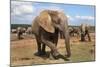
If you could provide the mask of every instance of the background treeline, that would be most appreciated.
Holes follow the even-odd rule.
[[[28,24],[11,24],[11,29],[16,29],[18,27],[22,27],[26,28],[32,26]]]
[[[11,29],[17,29],[17,27],[23,27],[27,29],[27,27],[31,27],[31,25],[29,24],[11,24]],[[95,32],[95,26],[91,26],[90,30],[91,32]],[[74,26],[70,25],[69,27],[79,28],[78,27],[80,26]]]

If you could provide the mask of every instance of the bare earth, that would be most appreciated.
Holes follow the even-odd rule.
[[[32,65],[43,64],[47,64],[62,63],[77,62],[92,61],[96,60],[95,59],[95,35],[96,34],[92,33],[91,34],[92,41],[91,42],[85,41],[87,42],[82,42],[78,41],[81,39],[76,37],[72,37],[70,38],[71,52],[72,54],[70,58],[68,59],[70,60],[65,60],[61,58],[57,60],[51,59],[49,57],[45,57],[44,55],[44,57],[36,56],[35,54],[37,51],[37,47],[36,43],[37,44],[35,39],[29,38],[32,36],[28,37],[30,36],[24,36],[23,35],[24,39],[20,40],[17,39],[16,34],[11,34],[11,66],[27,65]],[[59,39],[57,47],[58,51],[63,55],[64,55],[66,51],[64,41],[63,39]],[[46,46],[46,51],[48,52],[51,50],[47,47]]]

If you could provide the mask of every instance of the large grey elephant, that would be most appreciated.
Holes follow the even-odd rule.
[[[87,36],[88,37],[88,41],[91,41],[90,33],[89,29],[90,31],[89,27],[90,29],[90,26],[86,24],[81,24],[80,28],[81,32],[81,41],[85,41],[85,37]]]
[[[53,57],[57,58],[60,54],[58,51],[56,45],[57,47],[58,38],[58,34],[61,30],[62,31],[65,39],[65,43],[66,51],[67,51],[65,55],[67,56],[65,57],[70,57],[71,56],[70,45],[68,27],[68,20],[65,14],[62,12],[51,10],[43,10],[45,11],[41,11],[39,15],[33,20],[32,25],[32,30],[35,35],[37,43],[38,51],[37,53],[40,55],[46,54],[45,53],[45,46],[47,46],[51,49],[51,53]]]

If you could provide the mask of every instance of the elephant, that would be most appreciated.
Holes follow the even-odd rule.
[[[11,29],[11,33],[17,33],[17,30],[15,29]]]
[[[90,33],[89,28],[90,28],[89,25],[85,24],[81,24],[80,28],[81,32],[81,41],[85,41],[86,34],[88,38],[88,41],[91,41]]]
[[[26,33],[26,28],[23,27],[22,30],[23,33]]]
[[[75,36],[75,35],[79,36],[80,34],[80,32],[78,31],[80,31],[78,27],[77,28],[73,27],[71,27],[70,26],[69,31],[70,36]]]
[[[17,35],[18,39],[22,39],[22,37],[21,37],[24,31],[22,27],[17,27]]]
[[[50,52],[52,56],[56,59],[58,57],[59,57],[60,54],[57,49],[58,35],[60,31],[62,31],[64,36],[65,42],[66,51],[67,51],[65,54],[66,57],[70,57],[71,55],[70,45],[70,41],[68,40],[70,40],[68,28],[68,21],[67,17],[63,12],[52,10],[45,10],[41,11],[39,15],[35,17],[35,18],[32,22],[32,31],[36,38],[38,50],[37,51],[38,55],[45,55],[46,53],[45,49],[47,45],[51,50]]]
[[[26,33],[31,34],[32,34],[32,28],[30,27],[28,27],[26,31]]]

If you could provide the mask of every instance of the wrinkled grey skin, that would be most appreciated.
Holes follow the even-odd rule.
[[[86,24],[81,24],[80,28],[81,32],[81,41],[86,41],[85,37],[87,36],[88,37],[88,41],[91,41],[90,33],[89,29],[90,27]],[[82,27],[83,27],[83,28],[82,29]]]
[[[65,45],[66,51],[67,51],[65,55],[68,57],[69,57],[71,56],[70,45],[69,39],[70,41],[69,37],[68,26],[67,17],[63,14],[60,12],[59,13],[56,11],[51,10],[47,10],[48,14],[51,16],[54,28],[55,28],[55,32],[53,33],[48,32],[46,31],[41,27],[40,26],[38,23],[39,22],[38,19],[39,21],[38,16],[33,20],[32,26],[33,32],[35,35],[37,43],[38,50],[37,54],[38,52],[38,55],[44,55],[46,53],[45,50],[45,45],[49,47],[51,50],[51,54],[55,57],[56,57],[60,54],[59,53],[56,46],[57,46],[58,39],[58,35],[60,31],[63,33],[65,40]],[[58,14],[61,14],[60,18],[59,16],[58,18]],[[55,13],[54,15],[52,14]]]

